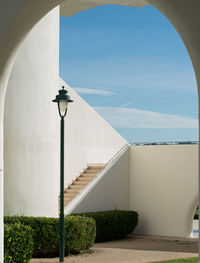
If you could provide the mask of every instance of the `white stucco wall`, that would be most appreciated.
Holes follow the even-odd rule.
[[[149,235],[177,236],[182,237],[189,237],[192,227],[193,216],[198,202],[198,145],[165,145],[163,146],[132,146],[130,150],[130,183],[129,187],[130,193],[130,209],[138,211],[139,215],[139,224],[134,233]]]
[[[71,88],[62,80],[60,80],[60,86],[64,85],[67,89],[69,93],[74,102],[69,104],[68,112],[65,121],[65,187],[85,168],[86,168],[88,163],[106,163],[128,142],[120,135],[90,106]]]
[[[58,116],[52,101],[56,93],[59,85],[59,8],[55,8],[35,26],[26,39],[21,47],[9,80],[5,104],[4,126],[5,182],[5,208],[4,213],[7,215],[19,214],[39,216],[57,216],[58,206],[57,202],[59,185],[59,150],[58,146],[59,130]]]
[[[37,24],[24,42],[21,48],[13,68],[9,82],[6,96],[5,109],[4,126],[5,137],[4,141],[5,147],[5,214],[9,215],[18,214],[40,216],[58,216],[59,174],[59,168],[60,126],[57,105],[51,102],[61,85],[65,85],[68,89],[71,96],[74,101],[69,107],[65,123],[65,187],[86,167],[88,163],[105,163],[110,160],[115,153],[127,142],[81,98],[65,83],[61,79],[59,84],[59,10],[57,7]],[[12,192],[12,198],[9,197]]]
[[[125,210],[129,209],[129,155],[130,148],[128,148],[114,165],[109,170],[94,187],[81,201],[75,209],[74,208],[73,214],[77,213],[86,212],[105,211],[118,209]]]

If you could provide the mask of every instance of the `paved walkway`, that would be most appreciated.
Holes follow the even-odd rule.
[[[125,239],[116,241],[95,244],[93,248],[89,250],[86,254],[76,256],[72,256],[65,258],[65,262],[70,263],[148,263],[154,261],[167,260],[180,258],[195,257],[197,256],[198,245],[198,241],[194,239],[189,239],[153,237],[135,236],[130,236]],[[59,262],[58,257],[53,259],[32,259],[30,263],[55,263]]]

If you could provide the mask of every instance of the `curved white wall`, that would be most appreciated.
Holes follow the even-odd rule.
[[[58,207],[59,161],[59,150],[57,141],[59,137],[58,122],[58,118],[55,106],[52,102],[59,86],[59,8],[55,8],[36,25],[25,40],[21,47],[10,77],[6,96],[5,107],[4,126],[5,182],[5,215],[21,214],[39,216],[57,216]]]
[[[198,145],[164,145],[162,146],[132,146],[130,149],[130,179],[129,183],[130,199],[130,209],[138,211],[139,215],[139,224],[135,232],[139,234],[151,235],[189,237],[192,229],[192,223],[194,214],[198,201]]]

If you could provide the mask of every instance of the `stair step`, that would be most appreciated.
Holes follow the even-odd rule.
[[[68,195],[64,196],[64,200],[69,199],[70,199],[76,195],[77,195],[78,191],[77,192],[70,195]]]
[[[74,199],[75,197],[76,196],[73,196],[69,197],[65,199],[64,200],[64,204]],[[60,207],[60,204],[59,205]]]
[[[71,186],[75,184],[72,184],[65,190],[64,194],[70,193],[74,193],[73,192],[77,190],[75,189],[70,188],[70,186]],[[76,184],[74,185],[77,185],[77,186],[81,185],[82,186],[86,184]]]
[[[85,181],[79,181],[81,180],[78,181],[77,179],[76,181],[71,184],[74,185],[84,185],[85,183]]]
[[[77,194],[78,191],[77,190],[71,193],[68,193],[64,195],[64,198],[68,198]]]
[[[94,177],[79,177],[76,182],[86,182],[92,179]]]
[[[65,196],[64,197],[64,202],[67,200],[71,199],[76,196],[78,192],[74,193],[73,195]],[[59,205],[60,203],[60,198],[59,200]]]
[[[102,170],[104,168],[102,167],[88,167],[86,171],[87,171],[94,170],[92,171]]]
[[[69,197],[64,199],[64,205],[67,201],[68,202],[73,199],[76,195]]]
[[[72,191],[69,191],[63,195],[66,196],[64,197],[71,196],[77,193],[77,189],[73,189]]]
[[[69,189],[78,189],[82,188],[82,185],[71,185],[70,184]]]
[[[79,176],[81,177],[92,177],[96,175],[96,173],[84,173]]]
[[[88,163],[88,166],[101,166],[99,167],[105,166],[105,163]]]
[[[101,170],[99,169],[88,169],[84,171],[84,173],[88,173],[89,174],[94,173],[95,174],[99,171]]]
[[[76,195],[72,196],[69,197],[64,199],[64,203],[65,203],[74,199]]]
[[[98,169],[102,169],[105,165],[106,164],[88,164],[88,169],[94,169],[94,170]]]
[[[73,199],[75,196],[67,198],[65,198],[64,201],[64,205]],[[60,200],[58,204],[59,210],[60,208]]]
[[[70,198],[65,200],[64,201],[64,206],[72,200],[74,198]],[[60,202],[58,206],[58,207],[60,211]]]

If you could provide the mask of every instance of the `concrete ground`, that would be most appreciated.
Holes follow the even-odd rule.
[[[148,263],[154,261],[167,260],[180,258],[197,257],[198,245],[198,239],[172,238],[156,237],[134,236],[128,236],[126,239],[109,242],[95,244],[88,252],[82,255],[72,256],[65,258],[65,262],[70,263]],[[30,263],[55,263],[59,262],[58,257],[53,259],[32,259]]]

